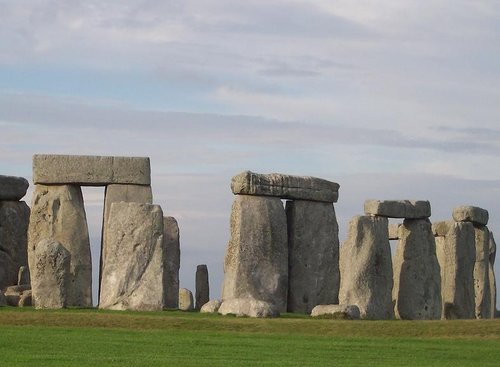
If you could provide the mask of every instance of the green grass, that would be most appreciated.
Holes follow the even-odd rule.
[[[257,366],[403,366],[500,366],[500,320],[422,321],[351,321],[316,319],[286,314],[278,319],[254,319],[176,312],[140,313],[73,309],[57,311],[41,311],[30,309],[0,308],[0,366]]]

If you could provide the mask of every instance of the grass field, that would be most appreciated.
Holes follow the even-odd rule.
[[[420,321],[342,321],[285,315],[277,319],[254,319],[171,311],[154,313],[117,312],[80,309],[49,311],[0,307],[0,366],[223,366],[471,366],[500,366],[500,320]]]

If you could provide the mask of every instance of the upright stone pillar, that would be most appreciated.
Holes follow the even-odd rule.
[[[489,275],[489,269],[490,265],[489,258],[490,241],[488,228],[484,225],[474,223],[475,234],[476,254],[474,270],[475,303],[476,318],[483,319],[491,318],[492,314],[491,305],[491,297]]]
[[[67,306],[92,307],[92,277],[91,256],[88,229],[81,188],[75,185],[37,185],[33,194],[32,205],[28,235],[28,257],[30,270],[34,268],[36,246],[43,240],[52,239],[60,243],[69,253],[71,257],[70,271],[71,275],[70,288],[68,289]]]
[[[203,305],[209,301],[209,281],[207,265],[197,265],[196,276],[196,294],[195,296],[196,300],[195,309],[199,311]]]
[[[400,229],[400,240],[397,247],[393,263],[394,275],[393,299],[395,306],[395,314],[397,318],[413,320],[422,319],[439,319],[442,313],[440,269],[436,254],[436,247],[430,221],[426,219],[405,219]]]
[[[495,319],[496,307],[497,290],[496,283],[496,279],[494,270],[494,266],[496,254],[496,249],[497,249],[495,240],[494,239],[493,234],[490,230],[490,237],[489,235],[490,240],[489,253],[489,275],[491,302],[491,317]]]
[[[174,217],[164,217],[163,222],[163,237],[165,254],[164,259],[164,285],[165,289],[164,294],[165,298],[164,303],[165,308],[177,309],[179,304],[179,280],[180,258],[180,236],[178,223]]]
[[[365,216],[356,216],[350,221],[348,237],[340,249],[340,274],[341,272],[339,299],[339,304],[357,305],[360,310],[361,317],[367,319],[392,319],[394,315],[392,300],[393,272],[391,258],[391,252],[388,235],[388,219],[383,217]]]
[[[280,198],[243,195],[237,195],[233,203],[230,226],[231,234],[225,258],[224,271],[224,281],[222,295],[222,299],[239,298],[251,298],[268,302],[275,305],[282,312],[286,312],[288,280],[288,258],[287,227],[285,211]]]
[[[333,205],[332,203],[297,200],[286,202],[286,211],[288,223],[288,278],[289,282],[288,289],[288,312],[310,314],[315,305],[326,304],[337,304],[340,281],[339,264],[339,249],[338,226]]]

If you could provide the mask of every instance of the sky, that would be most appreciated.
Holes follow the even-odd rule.
[[[224,254],[229,235],[229,219],[233,197],[230,188],[231,177],[244,170],[314,176],[340,183],[340,199],[335,205],[340,229],[340,241],[345,240],[349,219],[362,213],[365,199],[420,199],[432,202],[432,221],[450,219],[454,206],[474,204],[490,211],[489,227],[500,238],[500,7],[500,1],[337,0],[279,0],[129,1],[0,0],[0,173],[30,178],[33,153],[142,156],[151,157],[154,202],[161,205],[165,215],[177,217],[181,234],[181,286],[193,289],[196,264],[208,264],[212,298],[219,298]],[[99,253],[103,189],[85,188],[84,193],[95,265]],[[32,186],[25,200],[31,201]]]

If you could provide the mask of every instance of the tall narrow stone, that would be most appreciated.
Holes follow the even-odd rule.
[[[495,317],[496,307],[497,292],[495,272],[494,271],[494,266],[496,254],[496,243],[493,236],[493,234],[491,231],[489,237],[490,241],[489,252],[489,279],[490,287],[491,309],[491,317],[493,318]]]
[[[162,310],[164,303],[164,282],[163,215],[159,205],[119,202],[111,205],[106,232],[106,241],[109,251],[103,264],[100,300],[99,308],[121,310]]]
[[[286,210],[288,225],[288,277],[289,281],[288,292],[288,312],[292,312],[309,314],[317,304],[333,304],[338,303],[338,294],[340,282],[339,263],[339,249],[338,226],[333,205],[328,203],[298,200],[286,202]]]
[[[53,239],[61,244],[71,254],[71,286],[68,290],[67,306],[92,307],[92,279],[91,256],[88,229],[82,194],[80,187],[72,185],[52,186],[37,185],[33,194],[32,205],[28,235],[28,257],[30,269],[33,269],[35,259],[34,254],[37,244],[46,239]]]
[[[474,273],[475,301],[475,306],[476,318],[480,319],[487,318],[491,318],[492,313],[491,306],[491,298],[489,276],[489,265],[490,267],[489,256],[490,242],[489,235],[490,233],[488,229],[485,225],[474,223],[475,235],[476,256],[475,260]]]
[[[209,301],[209,281],[207,265],[197,265],[196,276],[196,289],[195,296],[196,300],[195,309],[200,310],[203,305]]]
[[[471,319],[475,317],[474,286],[473,278],[475,258],[475,248],[474,229],[472,223],[461,222],[451,225],[448,232],[445,237],[436,237],[439,238],[444,238],[444,263],[441,270],[442,282],[442,288],[443,318],[448,319]]]
[[[400,229],[400,239],[396,251],[393,263],[394,271],[394,277],[393,300],[395,304],[395,314],[398,319],[439,319],[442,313],[440,268],[436,255],[436,247],[431,225],[429,219],[405,219]]]
[[[222,296],[224,300],[232,298],[251,298],[272,303],[282,312],[286,312],[288,280],[288,260],[287,227],[285,211],[282,203],[279,198],[242,195],[237,195],[233,204],[230,223],[231,235],[225,257],[224,272],[224,280]]]
[[[27,236],[30,210],[25,202],[9,201],[0,201],[0,290],[8,286],[17,284],[18,269],[28,264],[27,255]]]
[[[348,237],[340,249],[340,274],[341,272],[339,299],[340,304],[358,305],[362,318],[369,319],[392,319],[394,315],[392,300],[393,272],[391,258],[391,252],[388,235],[388,219],[383,217],[363,216],[355,216],[349,223]]]
[[[179,300],[179,279],[180,257],[180,235],[178,223],[174,217],[164,217],[163,222],[164,229],[163,236],[165,254],[164,261],[164,285],[165,289],[164,294],[165,298],[164,303],[164,308],[171,308],[175,309],[178,308]]]

